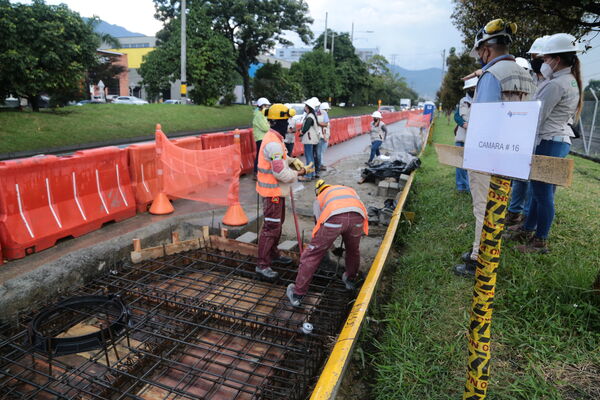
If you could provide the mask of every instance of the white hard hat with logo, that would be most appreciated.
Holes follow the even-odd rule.
[[[330,110],[330,106],[328,102],[324,102],[318,107],[322,110]]]
[[[380,118],[382,118],[382,114],[378,111],[374,111],[376,112],[373,112],[371,116],[374,118],[382,119]]]
[[[544,44],[546,41],[550,36],[549,35],[545,35],[545,36],[537,38],[532,44],[531,47],[527,53],[528,54],[540,54],[542,53]]]
[[[258,99],[256,103],[257,107],[260,107],[264,105],[269,105],[271,104],[267,98],[263,97],[262,97]]]
[[[524,58],[520,57],[516,57],[515,60],[516,64],[527,70],[532,70],[530,62]]]
[[[463,89],[468,89],[477,86],[478,78],[479,77],[475,77],[465,81],[464,84]]]
[[[582,50],[577,42],[577,39],[573,36],[569,34],[565,33],[559,33],[550,36],[544,43],[543,48],[541,54],[547,55],[548,54],[566,53],[573,52],[581,52]]]
[[[304,102],[304,104],[308,106],[312,109],[314,110],[321,104],[317,97],[312,97]]]

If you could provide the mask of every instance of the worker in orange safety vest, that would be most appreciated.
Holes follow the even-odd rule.
[[[342,280],[347,290],[354,290],[356,278],[360,264],[360,241],[363,234],[368,235],[368,215],[367,210],[354,189],[346,186],[327,184],[321,179],[316,182],[315,191],[317,198],[314,204],[314,212],[316,220],[311,242],[307,245],[302,254],[295,283],[288,284],[286,293],[291,305],[295,307],[299,307],[313,277],[325,254],[333,244],[336,238],[341,235],[346,249],[345,262],[345,271],[342,276]]]
[[[264,137],[259,151],[256,190],[263,199],[263,208],[264,222],[258,238],[258,264],[255,270],[260,277],[270,280],[276,279],[279,274],[270,267],[274,265],[285,266],[292,264],[292,258],[280,256],[277,246],[281,237],[282,227],[285,220],[285,196],[289,195],[292,184],[296,182],[298,177],[306,174],[307,168],[297,166],[298,160],[288,156],[283,140],[288,128],[288,119],[295,115],[295,110],[282,104],[273,104],[265,112],[271,128]],[[290,168],[291,163],[295,163],[297,170]]]

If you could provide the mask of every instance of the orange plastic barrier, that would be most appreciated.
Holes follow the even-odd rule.
[[[428,127],[430,123],[430,119],[431,119],[429,114],[424,115],[422,114],[417,115],[415,114],[410,114],[407,120],[406,126],[409,127],[420,127],[424,128]]]
[[[227,133],[221,132],[217,132],[219,133],[215,133],[205,134],[201,135],[203,147],[203,149],[212,149],[229,146],[233,145],[233,135]]]
[[[71,236],[76,237],[100,228],[105,223],[111,221],[120,221],[135,215],[135,201],[129,179],[126,151],[115,147],[106,147],[97,149],[81,151],[69,157],[48,156],[2,162],[0,164],[0,235],[4,256],[9,259],[17,259],[53,246],[57,240]]]
[[[156,170],[156,151],[154,142],[148,143],[131,145],[127,148],[129,160],[129,170],[132,187],[135,197],[137,211],[141,213],[146,212],[148,208],[158,191],[158,184]]]
[[[241,162],[241,173],[246,174],[251,173],[253,170],[256,153],[256,143],[253,134],[252,129],[244,129],[231,132],[234,136],[237,132],[240,136]]]
[[[172,143],[180,147],[192,150],[202,150],[203,148],[202,140],[200,136],[193,136],[191,137],[186,137],[174,139],[171,140]]]

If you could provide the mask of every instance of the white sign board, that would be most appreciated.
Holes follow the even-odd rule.
[[[471,108],[465,145],[463,167],[467,169],[527,180],[529,177],[541,103],[540,101],[520,102],[474,103]]]

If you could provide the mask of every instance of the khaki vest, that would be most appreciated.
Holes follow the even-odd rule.
[[[314,120],[313,124],[305,134],[303,134],[301,140],[302,144],[318,144],[320,139],[320,133],[319,135],[320,128],[317,120],[312,113],[308,113],[306,117]]]
[[[500,60],[493,65],[483,73],[491,73],[500,83],[502,94],[502,101],[525,101],[529,100],[535,91],[535,85],[529,73],[515,62],[511,60]]]

